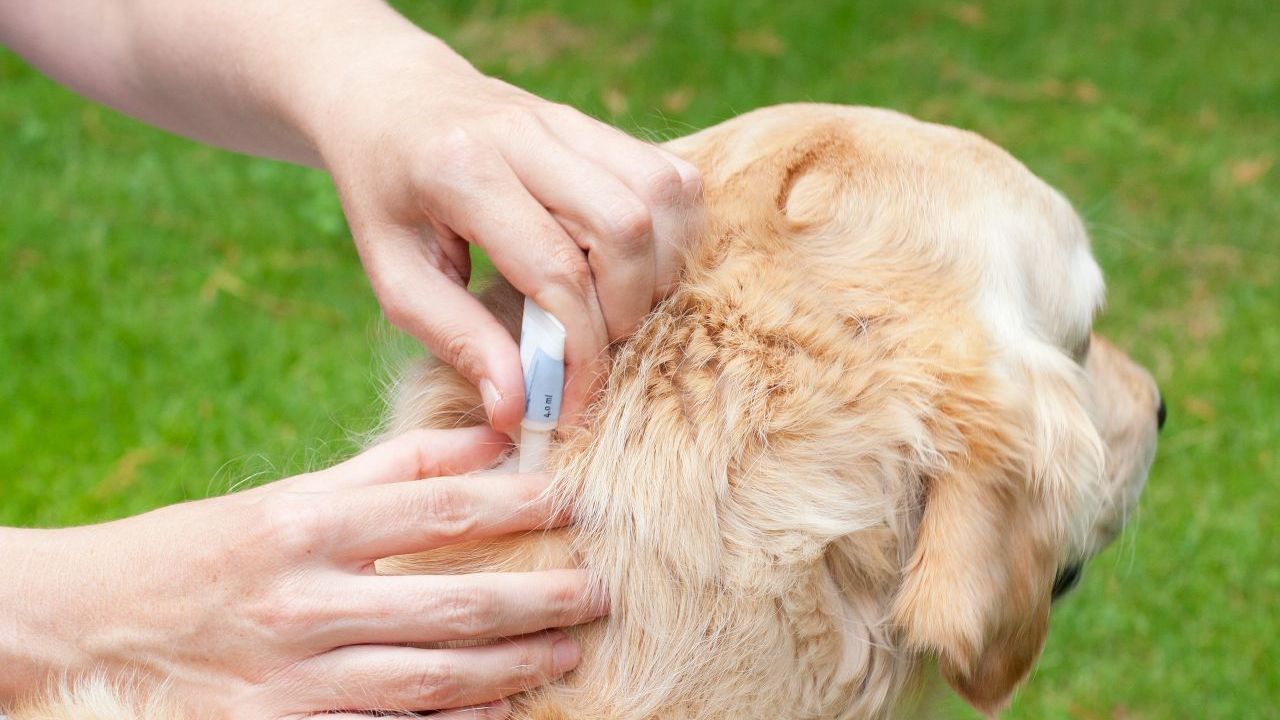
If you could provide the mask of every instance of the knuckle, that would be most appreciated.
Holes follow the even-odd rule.
[[[306,592],[295,577],[281,577],[277,576],[251,587],[241,587],[229,602],[236,608],[234,612],[246,622],[246,628],[250,628],[253,641],[270,645],[293,643],[313,630],[318,622],[323,622],[326,609],[318,603],[313,594]]]
[[[555,583],[549,591],[548,601],[553,611],[558,626],[570,625],[579,622],[584,613],[585,607],[589,592],[587,581],[583,578],[574,576]]]
[[[430,525],[432,535],[446,541],[462,539],[476,528],[476,515],[471,498],[463,488],[447,480],[433,480],[425,484],[421,502],[420,513]]]
[[[569,120],[569,119],[580,120],[584,117],[581,111],[569,104],[560,102],[549,102],[544,107],[547,113],[558,119]]]
[[[451,634],[454,639],[469,639],[491,637],[498,628],[500,615],[497,595],[491,590],[483,588],[472,588],[454,587],[442,596],[438,610],[442,630]]]
[[[703,193],[704,185],[702,176],[699,170],[691,165],[688,173],[682,176],[681,195],[681,201],[686,204],[695,204],[701,200]]]
[[[474,378],[478,376],[481,369],[481,364],[476,345],[477,334],[457,328],[447,328],[437,331],[433,346],[440,358],[456,369],[465,377]]]
[[[312,626],[315,616],[304,597],[297,593],[278,590],[264,592],[249,609],[247,614],[262,634],[273,641],[292,641]]]
[[[538,686],[548,681],[553,674],[550,648],[536,651],[525,647],[516,655],[511,671],[511,681],[514,689],[525,690]]]
[[[526,106],[529,120],[538,124],[539,128],[546,132],[552,132],[552,128],[563,128],[574,127],[576,122],[581,121],[581,113],[571,106],[564,103],[542,99],[538,99],[532,106]]]
[[[592,288],[593,282],[591,269],[582,251],[576,246],[569,243],[557,243],[551,253],[549,260],[550,279],[555,284],[573,289],[578,297],[584,296]]]
[[[637,204],[619,210],[609,215],[603,223],[602,233],[605,239],[612,243],[615,247],[626,254],[631,255],[649,249],[653,226],[652,217],[648,207]]]
[[[683,193],[684,183],[678,171],[672,165],[664,163],[661,167],[651,172],[645,180],[643,187],[644,198],[652,204],[665,205],[675,202]]]
[[[281,493],[274,493],[258,504],[259,515],[257,519],[258,533],[257,541],[271,547],[279,554],[295,559],[311,555],[318,551],[323,535],[322,519],[315,505]]]
[[[448,660],[439,660],[428,665],[409,675],[409,686],[407,690],[410,696],[432,707],[448,707],[456,704],[455,700],[459,697],[461,686],[459,671],[455,664]]]

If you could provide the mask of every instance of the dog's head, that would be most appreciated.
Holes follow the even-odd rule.
[[[919,354],[944,359],[934,370],[941,386],[922,441],[937,457],[919,464],[913,536],[904,547],[901,581],[888,612],[905,646],[936,656],[947,682],[980,711],[994,713],[1004,706],[1041,652],[1052,602],[1076,583],[1084,563],[1119,534],[1145,483],[1165,409],[1151,375],[1091,329],[1104,288],[1083,225],[1068,202],[1004,151],[972,133],[918,122],[896,114],[864,109],[794,106],[754,113],[675,145],[703,165],[712,202],[738,224],[758,223],[759,207],[734,207],[731,196],[760,197],[744,189],[768,181],[777,186],[776,204],[796,253],[817,255],[830,272],[813,286],[846,282],[866,287],[868,273],[894,276],[881,290],[918,319],[913,333],[934,336],[935,346]]]

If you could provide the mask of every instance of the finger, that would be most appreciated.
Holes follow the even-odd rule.
[[[573,111],[551,127],[560,139],[583,156],[597,159],[598,163],[627,185],[649,208],[652,220],[655,269],[655,303],[671,291],[678,277],[684,251],[689,247],[701,219],[702,183],[700,172],[690,163],[656,146],[642,142],[616,129]]]
[[[510,705],[503,699],[486,704],[439,713],[430,716],[440,720],[497,720],[508,717],[510,710]]]
[[[608,330],[598,303],[591,269],[582,250],[526,188],[502,156],[492,148],[456,138],[450,141],[462,145],[437,152],[444,157],[437,170],[421,181],[429,211],[440,218],[454,231],[484,248],[499,271],[511,284],[557,318],[566,328],[566,386],[562,423],[574,423],[600,370],[600,361],[608,342]],[[544,137],[540,140],[524,138],[518,142],[549,141]]]
[[[503,150],[513,169],[535,198],[553,213],[586,254],[610,340],[625,336],[635,329],[651,308],[655,291],[655,264],[650,210],[628,186],[598,165],[558,142],[550,139],[544,142],[514,143]]]
[[[552,681],[577,665],[580,653],[576,644],[563,633],[555,632],[500,641],[474,647],[443,649],[422,649],[392,646],[362,645],[339,648],[309,659],[300,665],[299,700],[307,712],[338,710],[363,712],[444,710],[484,704]]]
[[[509,703],[505,699],[494,701],[480,705],[441,712],[432,713],[428,717],[438,720],[501,720],[508,717],[511,709]],[[323,712],[301,716],[302,720],[370,720],[371,715],[362,713],[330,712]]]
[[[329,469],[308,475],[298,486],[298,490],[330,490],[409,481],[446,475],[457,475],[492,467],[499,457],[511,447],[507,436],[483,425],[468,428],[412,430],[381,443]]]
[[[682,188],[680,205],[669,213],[661,216],[655,227],[655,263],[657,268],[659,301],[674,291],[685,263],[687,251],[695,244],[703,231],[706,218],[703,194],[703,182],[700,170],[695,166],[661,147],[653,146],[676,167],[681,177]]]
[[[330,604],[342,612],[310,640],[328,647],[362,644],[428,643],[508,637],[581,624],[608,613],[608,597],[585,570],[562,569],[528,572],[445,575],[357,576],[334,588],[337,595]]]
[[[406,229],[384,229],[382,239],[362,243],[361,256],[386,315],[392,323],[419,339],[440,359],[455,368],[480,391],[490,423],[497,430],[513,435],[523,410],[523,384],[517,344],[511,335],[477,298],[435,268],[407,238],[413,234]]]
[[[495,537],[513,532],[561,526],[569,521],[568,512],[557,506],[547,490],[548,480],[545,476],[525,474],[476,477],[444,477],[352,489],[333,501],[312,509],[323,514],[318,526],[328,528],[329,537],[338,555],[364,566],[370,561],[390,556],[424,551],[457,543]]]
[[[510,705],[504,699],[480,705],[443,712],[432,713],[429,717],[439,720],[501,720],[508,717],[510,712]],[[369,720],[370,715],[361,713],[343,713],[324,712],[302,716],[304,720]]]

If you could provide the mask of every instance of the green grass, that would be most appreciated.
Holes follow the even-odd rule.
[[[1139,517],[1120,543],[1093,563],[1080,590],[1058,608],[1044,659],[1010,715],[1016,718],[1280,718],[1280,543],[1277,539],[1280,401],[1280,89],[1280,13],[1273,2],[923,3],[781,3],[752,0],[600,3],[402,2],[400,7],[493,73],[648,136],[671,136],[768,103],[811,100],[880,105],[979,131],[1004,146],[1071,197],[1088,220],[1111,290],[1103,329],[1153,370],[1169,402],[1170,419]],[[96,521],[225,490],[246,477],[276,478],[346,454],[376,419],[387,360],[408,348],[381,323],[327,179],[315,172],[228,155],[159,133],[73,97],[0,50],[0,524],[50,525]]]

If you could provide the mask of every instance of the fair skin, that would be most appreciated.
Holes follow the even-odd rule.
[[[202,2],[191,0],[89,0],[37,3],[0,0],[0,41],[76,91],[160,127],[233,150],[323,168],[332,175],[372,288],[389,318],[480,387],[492,428],[511,434],[524,408],[521,372],[515,341],[466,290],[470,274],[468,244],[480,246],[515,286],[561,320],[568,330],[564,422],[574,422],[599,382],[609,343],[629,333],[675,282],[678,259],[699,218],[700,182],[696,169],[660,149],[480,73],[450,49],[376,0],[297,0]],[[534,500],[546,479],[515,476],[473,483],[453,476],[493,462],[506,438],[490,429],[403,437],[332,469],[222,498],[192,502],[110,524],[65,530],[0,530],[0,556],[20,559],[0,580],[0,705],[41,688],[51,676],[95,667],[138,670],[142,679],[165,679],[214,717],[297,718],[334,711],[433,710],[487,702],[556,676],[576,663],[577,649],[548,630],[603,614],[602,593],[579,571],[442,578],[378,578],[369,573],[375,557],[560,522]],[[464,650],[413,650],[402,644],[464,638],[512,638]]]
[[[417,431],[395,438],[335,467],[231,495],[172,506],[116,523],[58,530],[0,529],[8,570],[0,584],[0,699],[28,698],[62,675],[137,672],[142,683],[165,683],[182,704],[216,718],[331,718],[331,711],[434,710],[491,704],[482,711],[501,715],[500,698],[558,677],[578,663],[578,648],[561,633],[545,629],[578,624],[606,613],[604,594],[578,570],[459,576],[377,576],[375,559],[566,522],[541,497],[548,479],[524,474],[473,479],[455,475],[490,465],[507,446],[502,435],[482,427],[447,431]],[[476,648],[416,649],[400,644],[490,639]]]

